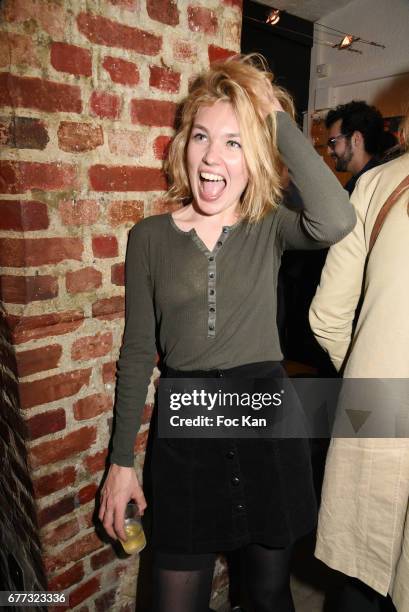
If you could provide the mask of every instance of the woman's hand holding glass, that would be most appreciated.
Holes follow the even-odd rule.
[[[127,538],[124,528],[124,520],[127,503],[133,499],[138,507],[139,513],[142,516],[147,505],[143,491],[138,481],[135,471],[133,467],[125,467],[114,464],[111,464],[109,471],[101,492],[101,503],[99,513],[99,517],[108,535],[114,539],[126,540]]]

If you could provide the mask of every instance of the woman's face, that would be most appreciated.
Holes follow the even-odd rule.
[[[187,167],[189,180],[194,200],[201,213],[207,215],[216,215],[229,209],[233,212],[237,206],[248,182],[248,173],[242,148],[238,120],[230,102],[218,101],[212,105],[200,107],[194,120],[187,148]]]

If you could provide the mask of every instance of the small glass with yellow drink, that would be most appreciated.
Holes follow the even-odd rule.
[[[125,515],[124,531],[127,537],[125,541],[120,540],[123,548],[126,553],[130,555],[141,552],[146,547],[146,539],[138,509],[137,504],[133,502],[127,504]]]

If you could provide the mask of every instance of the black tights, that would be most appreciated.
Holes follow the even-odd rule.
[[[154,599],[153,612],[208,612],[215,558],[215,555],[190,555],[186,557],[179,555],[167,555],[165,564],[160,554],[156,558],[154,569]],[[291,555],[292,551],[291,547],[283,549],[273,549],[255,544],[250,544],[241,549],[243,563],[250,600],[255,612],[295,612],[291,594],[289,580]],[[178,569],[165,569],[166,566],[178,567]],[[177,564],[168,562],[173,558]],[[188,562],[193,559],[193,563]],[[190,564],[191,569],[187,569]]]

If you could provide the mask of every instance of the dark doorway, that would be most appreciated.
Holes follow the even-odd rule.
[[[269,65],[279,84],[288,89],[294,98],[299,118],[307,109],[308,105],[310,70],[310,60],[313,32],[313,23],[287,13],[282,13],[279,23],[275,26],[271,26],[265,23],[267,15],[271,11],[271,7],[248,0],[244,0],[243,7],[243,18],[241,48],[243,53],[260,52],[267,60]]]
[[[326,256],[325,251],[288,251],[283,254],[278,283],[278,308],[277,319],[282,351],[292,372],[303,371],[314,372],[322,376],[334,376],[335,372],[327,356],[315,340],[310,328],[308,318],[309,307],[317,287]],[[302,121],[302,113],[308,109],[311,49],[313,42],[313,23],[282,11],[279,23],[273,27],[265,22],[272,7],[249,0],[243,0],[242,53],[259,52],[267,59],[270,68],[279,84],[287,89],[293,96],[300,125]],[[291,185],[284,195],[284,201],[292,208],[300,209],[304,205]]]

